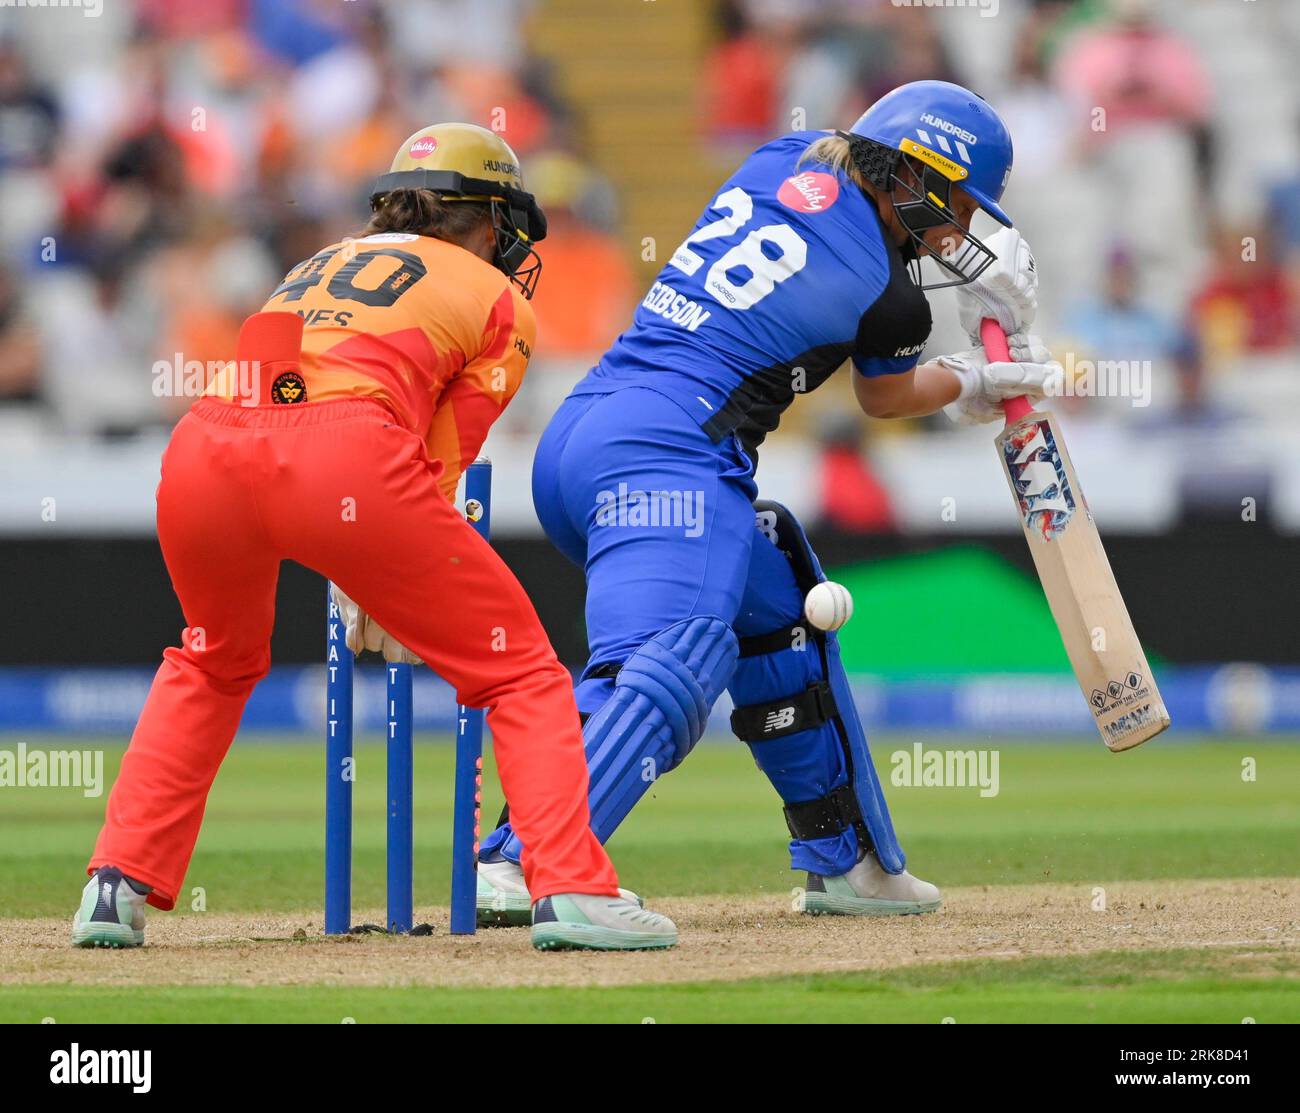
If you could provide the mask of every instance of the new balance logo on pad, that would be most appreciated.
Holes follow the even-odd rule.
[[[763,729],[764,734],[774,731],[788,729],[795,722],[796,709],[793,705],[769,712],[765,718]]]

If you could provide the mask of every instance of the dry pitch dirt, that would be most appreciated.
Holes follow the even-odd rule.
[[[69,918],[0,921],[0,986],[60,983],[142,985],[414,985],[441,986],[608,985],[720,980],[846,970],[877,970],[954,960],[1068,955],[1102,951],[1266,945],[1291,951],[1300,976],[1300,879],[1267,879],[1127,882],[1106,887],[1106,911],[1093,911],[1094,891],[1084,884],[970,887],[948,890],[945,907],[936,915],[896,918],[812,918],[793,913],[788,899],[727,896],[656,901],[653,906],[677,919],[682,946],[666,953],[535,953],[525,929],[485,929],[472,938],[446,935],[446,908],[417,909],[417,918],[431,922],[435,934],[421,937],[357,936],[326,938],[319,913],[268,916],[150,913],[147,947],[136,952],[81,951],[68,946]],[[382,919],[382,911],[368,910],[368,919]]]

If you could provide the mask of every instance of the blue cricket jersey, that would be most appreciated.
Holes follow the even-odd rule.
[[[901,251],[886,239],[875,205],[847,175],[815,160],[800,161],[808,145],[827,133],[808,130],[784,136],[757,149],[728,180],[660,274],[636,311],[634,321],[572,393],[602,393],[628,386],[649,387],[672,398],[697,420],[716,443],[734,432],[751,457],[797,394],[817,388],[848,358],[866,376],[905,372],[915,366],[930,332],[931,318],[927,299],[910,278]]]

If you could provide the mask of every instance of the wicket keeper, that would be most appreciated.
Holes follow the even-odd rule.
[[[359,238],[330,245],[293,269],[241,331],[238,360],[260,372],[249,377],[231,366],[177,425],[163,458],[156,513],[160,545],[187,623],[180,647],[166,650],[112,792],[72,934],[77,945],[142,945],[144,904],[170,910],[180,896],[209,791],[254,686],[268,671],[279,563],[292,559],[338,584],[352,649],[380,648],[389,659],[419,659],[455,686],[460,704],[487,708],[502,784],[526,851],[521,868],[536,905],[533,943],[541,948],[627,949],[672,946],[676,927],[619,890],[613,866],[590,827],[581,735],[570,675],[559,663],[526,594],[506,566],[452,505],[458,478],[519,386],[536,339],[530,299],[542,268],[534,246],[546,233],[545,216],[524,185],[516,155],[499,135],[472,125],[448,123],[412,134],[373,189],[371,220]]]

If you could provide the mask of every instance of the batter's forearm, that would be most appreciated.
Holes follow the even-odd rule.
[[[936,363],[925,363],[903,375],[867,378],[856,374],[854,381],[856,395],[862,410],[870,416],[880,418],[903,418],[924,416],[938,411],[958,397],[961,388],[958,378],[949,370]]]
[[[951,402],[957,399],[961,391],[961,385],[956,375],[950,370],[937,363],[926,363],[917,367],[915,377],[918,408],[910,416],[920,416],[935,413]]]

